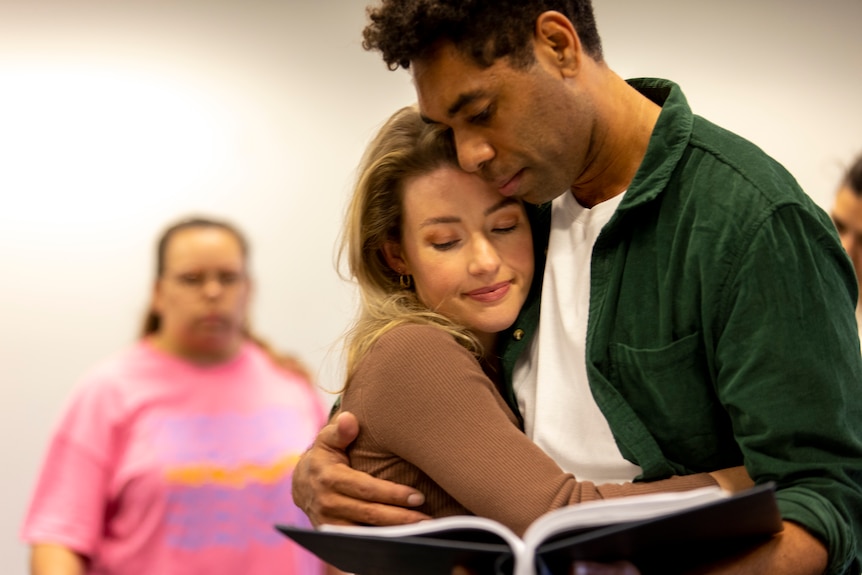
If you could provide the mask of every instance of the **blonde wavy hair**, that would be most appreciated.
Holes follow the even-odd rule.
[[[402,241],[402,199],[405,187],[410,180],[446,166],[458,166],[457,157],[450,133],[443,128],[425,123],[414,105],[400,109],[387,120],[369,145],[360,164],[358,180],[348,209],[339,251],[339,260],[344,261],[345,254],[350,276],[359,286],[361,301],[358,317],[346,337],[348,383],[358,363],[383,334],[395,327],[407,323],[434,325],[452,335],[458,342],[477,355],[482,353],[481,345],[466,328],[421,304],[413,287],[402,287],[399,274],[387,265],[382,246],[388,241]]]

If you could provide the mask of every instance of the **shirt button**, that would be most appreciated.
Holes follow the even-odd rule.
[[[524,330],[519,328],[520,329],[516,329],[513,333],[513,339],[516,341],[521,341],[525,335]]]

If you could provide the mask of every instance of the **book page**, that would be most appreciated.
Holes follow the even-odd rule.
[[[561,508],[550,512],[537,519],[527,530],[523,538],[528,549],[532,550],[544,540],[558,532],[578,528],[586,529],[629,521],[648,519],[712,502],[731,495],[717,486],[712,486],[681,492],[648,494],[585,502]]]
[[[474,531],[494,534],[511,547],[514,555],[518,555],[524,546],[523,541],[513,532],[505,526],[494,520],[482,517],[465,515],[459,515],[423,521],[417,523],[402,525],[377,527],[371,526],[347,526],[322,524],[318,531],[368,537],[388,537],[393,538],[413,536],[433,536],[437,538],[460,540],[464,537],[455,536],[447,537],[446,532],[465,531]]]

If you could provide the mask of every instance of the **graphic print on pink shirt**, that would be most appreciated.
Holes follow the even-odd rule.
[[[294,428],[293,421],[302,425],[306,419],[289,407],[274,407],[253,413],[212,413],[196,415],[168,416],[163,413],[147,422],[154,457],[160,460],[166,492],[165,533],[167,546],[187,551],[216,547],[241,548],[256,545],[283,545],[284,541],[273,528],[274,523],[307,524],[307,517],[291,502],[291,473],[305,446],[284,452],[284,438],[307,436],[307,430]]]

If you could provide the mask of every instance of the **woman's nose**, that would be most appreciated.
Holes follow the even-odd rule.
[[[472,257],[470,265],[470,272],[475,275],[486,274],[490,272],[496,272],[500,265],[500,258],[498,252],[491,243],[485,238],[473,241],[473,246]]]

